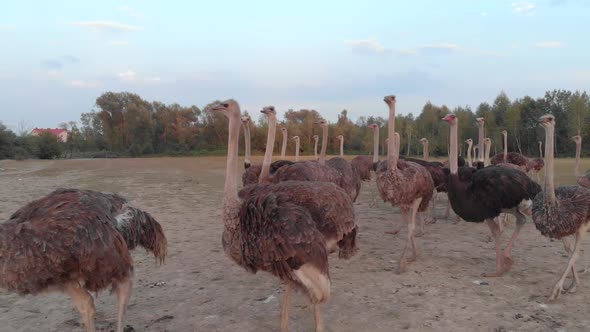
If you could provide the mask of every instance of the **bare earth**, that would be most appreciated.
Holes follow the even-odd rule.
[[[438,204],[439,222],[426,227],[426,235],[417,240],[423,255],[402,275],[396,275],[397,260],[404,245],[405,229],[397,236],[383,233],[400,221],[399,211],[380,201],[375,209],[369,207],[371,189],[377,195],[373,182],[364,186],[356,206],[360,253],[347,262],[331,257],[332,297],[322,308],[327,331],[581,331],[590,329],[587,301],[590,296],[589,256],[584,253],[590,247],[590,240],[585,241],[577,267],[581,274],[582,285],[575,294],[564,295],[554,303],[548,303],[547,296],[567,262],[561,241],[552,242],[540,235],[531,222],[525,227],[513,251],[515,263],[511,272],[500,278],[481,278],[480,273],[494,270],[494,247],[485,224],[462,223],[455,225],[450,221],[441,220],[445,203]],[[138,206],[152,213],[164,227],[169,243],[169,256],[165,265],[157,268],[154,259],[141,250],[135,250],[135,283],[126,322],[138,331],[278,331],[282,288],[277,279],[264,273],[250,274],[231,262],[224,254],[221,245],[222,223],[220,213],[225,161],[224,157],[176,158],[0,162],[0,215],[0,220],[5,220],[19,207],[60,187],[86,188],[123,194]],[[67,296],[58,292],[32,297],[21,297],[11,294],[0,295],[0,331],[82,331],[78,316]],[[313,327],[313,314],[304,297],[299,294],[293,297],[290,326],[291,331],[310,331]],[[99,329],[109,331],[114,329],[116,318],[115,298],[106,291],[98,294],[96,322]],[[574,184],[572,159],[558,161],[557,184]],[[502,238],[507,241],[514,224],[510,223]]]

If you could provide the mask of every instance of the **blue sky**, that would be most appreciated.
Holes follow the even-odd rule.
[[[549,88],[583,89],[590,84],[590,45],[587,34],[590,29],[590,2],[581,0],[505,1],[408,1],[396,4],[392,1],[247,1],[217,1],[13,1],[5,3],[0,14],[0,42],[3,46],[0,77],[0,120],[15,130],[21,120],[32,126],[53,127],[64,121],[79,120],[79,114],[93,109],[95,98],[105,91],[132,91],[149,100],[202,106],[215,99],[236,98],[246,110],[255,111],[270,103],[282,110],[290,108],[314,108],[331,121],[345,107],[353,118],[363,115],[387,115],[382,95],[398,94],[398,112],[417,114],[428,99],[436,104],[476,106],[481,101],[491,102],[502,89],[512,98],[525,95],[540,96]]]

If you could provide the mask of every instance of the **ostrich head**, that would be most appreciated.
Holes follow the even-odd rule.
[[[251,122],[251,120],[249,116],[242,116],[241,119],[242,123],[246,126]]]
[[[298,136],[293,136],[292,139],[297,142],[301,141],[300,140],[300,137]]]
[[[384,97],[384,102],[389,105],[397,103],[396,102],[396,96],[394,95],[389,95]]]
[[[457,120],[457,118],[455,114],[449,114],[442,118],[443,121],[445,121],[451,125],[456,124]]]
[[[343,140],[343,135],[338,135],[337,138],[340,142],[341,141]]]
[[[465,142],[470,145],[474,144],[473,143],[473,140],[470,138],[465,141]]]
[[[500,133],[502,133],[502,135],[507,136],[507,132],[508,131],[504,130]]]
[[[276,118],[276,112],[274,106],[265,106],[267,107],[263,107],[263,108],[260,112],[264,114],[268,117],[272,117]]]
[[[320,120],[316,123],[319,124],[320,127],[325,127],[327,126],[327,122],[326,121],[322,119],[323,120]]]
[[[280,129],[283,134],[286,135],[287,131],[287,128],[283,126],[282,125]]]
[[[541,116],[538,121],[539,121],[539,124],[545,128],[548,128],[555,125],[555,118],[553,115],[549,114],[546,115],[542,116]]]
[[[486,138],[484,139],[484,143],[486,146],[490,146],[491,144],[491,140],[490,138]]]
[[[319,140],[319,136],[317,135],[313,135],[313,139],[316,141],[318,141]]]
[[[582,141],[582,137],[580,135],[576,135],[572,137],[572,140],[577,143],[580,143]]]
[[[368,127],[373,130],[377,129],[378,128],[379,128],[378,124],[370,124]]]
[[[424,138],[422,138],[418,141],[422,144],[423,144],[423,145],[428,143],[428,139]]]
[[[480,117],[476,118],[476,124],[480,127],[482,127],[485,123],[485,119],[483,117]]]
[[[240,114],[240,109],[239,105],[236,100],[230,99],[225,101],[224,101],[214,105],[211,108],[212,111],[219,112],[223,114],[228,118],[232,118],[234,117],[239,119],[241,115]]]

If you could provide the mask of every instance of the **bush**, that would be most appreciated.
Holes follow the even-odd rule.
[[[40,159],[52,159],[60,156],[62,152],[62,148],[60,143],[57,137],[49,133],[41,133],[37,141],[37,157]]]

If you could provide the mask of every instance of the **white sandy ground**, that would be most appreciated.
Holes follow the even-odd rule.
[[[332,297],[322,308],[327,331],[581,331],[590,329],[590,317],[587,304],[590,294],[590,258],[586,254],[590,241],[585,242],[577,267],[581,272],[582,285],[575,294],[564,295],[555,303],[548,303],[547,297],[567,261],[560,241],[552,242],[540,235],[530,221],[524,229],[513,251],[515,263],[511,272],[500,278],[481,278],[480,274],[494,269],[494,244],[489,241],[487,225],[466,223],[454,225],[449,221],[440,220],[426,229],[426,235],[417,240],[423,255],[402,275],[395,274],[398,259],[404,244],[405,229],[397,236],[385,234],[399,218],[398,210],[380,201],[376,208],[369,207],[371,185],[363,184],[363,190],[355,207],[359,226],[359,253],[348,262],[331,257]],[[60,187],[86,188],[121,193],[157,218],[164,227],[169,243],[169,255],[165,265],[157,267],[153,259],[140,249],[134,251],[135,267],[134,289],[125,322],[138,331],[278,331],[282,288],[277,279],[265,273],[251,274],[231,262],[224,254],[221,245],[222,223],[220,213],[225,157],[203,158],[176,158],[1,162],[0,181],[0,220],[5,220],[19,207]],[[53,293],[36,296],[0,295],[0,331],[82,331],[78,314],[65,294]],[[113,331],[116,319],[115,297],[105,291],[98,294],[96,322],[101,331]],[[290,331],[312,331],[314,315],[302,295],[293,296]],[[564,174],[556,176],[559,183],[573,183],[572,160],[557,161]],[[513,229],[512,222],[503,237],[506,242]],[[439,204],[438,216],[442,216],[444,204]]]

